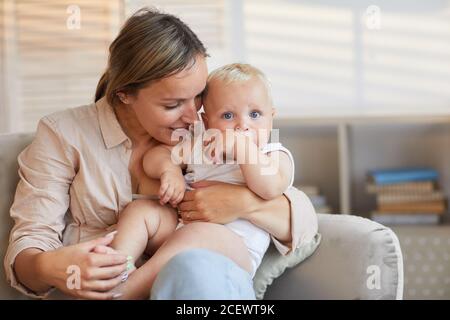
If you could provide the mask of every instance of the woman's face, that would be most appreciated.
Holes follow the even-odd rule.
[[[198,120],[197,113],[201,106],[201,94],[205,87],[208,74],[206,60],[203,56],[198,56],[193,65],[176,74],[157,81],[145,88],[140,89],[136,95],[129,97],[129,107],[133,108],[137,118],[142,127],[154,138],[162,143],[169,145],[175,145],[179,140],[172,141],[171,137],[174,130],[180,128],[188,128],[194,121]]]

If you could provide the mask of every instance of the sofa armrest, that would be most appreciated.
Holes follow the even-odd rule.
[[[4,258],[8,245],[10,231],[13,225],[13,221],[9,214],[9,210],[12,204],[15,192],[19,178],[18,173],[17,155],[32,141],[33,134],[0,134],[0,220],[0,258],[1,262],[0,269],[0,299],[20,299],[26,297],[19,292],[11,287],[6,281],[3,264]]]
[[[264,299],[402,299],[403,293],[403,261],[399,242],[397,237],[392,230],[380,224],[367,219],[356,216],[344,215],[318,214],[319,230],[322,236],[322,242],[313,255],[296,267],[286,270],[284,274],[277,279],[273,283],[267,290]]]

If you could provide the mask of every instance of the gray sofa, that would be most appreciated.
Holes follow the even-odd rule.
[[[320,245],[313,255],[296,267],[287,270],[269,286],[264,299],[402,299],[403,293],[403,262],[400,246],[397,238],[391,229],[369,220],[357,216],[341,215],[318,214],[319,228],[322,238]],[[0,224],[0,255],[2,262],[8,243],[9,232],[13,222],[9,216],[9,208],[13,200],[15,190],[18,179],[17,170],[17,156],[32,139],[32,134],[0,135],[0,218],[4,220]],[[3,267],[0,270],[0,299],[21,299],[25,297],[10,287],[6,282]]]

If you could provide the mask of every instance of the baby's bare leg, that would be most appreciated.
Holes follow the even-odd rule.
[[[252,267],[249,252],[242,238],[228,228],[223,225],[204,222],[197,222],[188,224],[179,229],[153,256],[154,259],[160,259],[164,264],[176,254],[187,249],[196,248],[201,248],[213,250],[230,258],[242,268],[251,273]]]
[[[210,249],[226,256],[230,258],[242,268],[251,274],[252,266],[248,250],[243,241],[239,236],[223,225],[201,222],[196,222],[184,226],[176,231],[156,252],[149,260],[132,275],[145,280],[145,282],[152,286],[157,275],[164,265],[173,257],[177,254],[188,249],[199,248]]]
[[[161,206],[158,202],[151,200],[135,200],[129,204],[121,213],[117,227],[117,233],[111,246],[113,248],[119,252],[132,257],[133,263],[145,252],[151,255],[158,249],[175,230],[177,223],[177,219],[175,210],[166,206]]]

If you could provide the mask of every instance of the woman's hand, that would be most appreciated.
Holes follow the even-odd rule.
[[[225,224],[245,216],[254,210],[254,205],[262,200],[249,190],[247,187],[211,181],[201,181],[191,185],[196,189],[192,191],[186,191],[183,201],[178,206],[183,222],[187,223],[197,221],[210,222],[214,223]]]
[[[44,252],[39,255],[39,266],[42,275],[47,283],[68,295],[78,298],[85,299],[113,299],[118,297],[112,290],[122,282],[122,273],[126,271],[127,263],[126,256],[118,254],[110,250],[106,250],[106,246],[110,244],[114,237],[113,233],[103,237],[75,245],[68,246],[52,251]]]
[[[292,239],[291,232],[291,214],[290,203],[284,195],[271,200],[264,200],[251,191],[245,186],[235,185],[218,182],[206,181],[201,181],[192,185],[196,190],[186,192],[184,199],[178,206],[182,218],[185,223],[197,221],[201,221],[225,224],[240,218],[245,219],[265,230],[280,241],[289,244]]]

